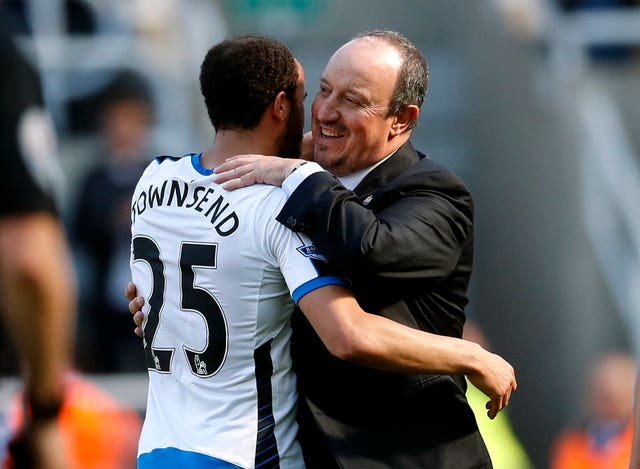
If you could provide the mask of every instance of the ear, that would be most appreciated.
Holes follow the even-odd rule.
[[[409,105],[403,109],[397,114],[395,115],[390,131],[390,137],[394,137],[400,135],[409,129],[411,124],[417,120],[419,115],[420,110],[418,106],[414,105]]]
[[[280,120],[286,120],[289,110],[289,102],[285,92],[281,90],[277,95],[271,105],[270,108],[271,113],[275,119]]]

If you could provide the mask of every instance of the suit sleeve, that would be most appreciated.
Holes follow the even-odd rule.
[[[391,278],[410,278],[418,276],[435,280],[446,277],[455,267],[461,254],[472,240],[473,206],[471,195],[463,183],[452,174],[440,168],[432,171],[410,171],[374,194],[370,209],[363,206],[355,193],[345,188],[330,174],[323,172],[311,175],[294,191],[278,216],[278,220],[293,230],[308,235],[324,255],[346,272],[363,271]]]

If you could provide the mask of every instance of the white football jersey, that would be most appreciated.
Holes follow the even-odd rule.
[[[296,440],[297,426],[295,421],[296,387],[289,350],[291,332],[289,319],[296,301],[307,292],[324,285],[345,283],[339,277],[321,274],[318,268],[326,264],[308,239],[287,229],[274,219],[287,199],[279,187],[257,185],[229,192],[212,182],[212,171],[200,166],[200,154],[189,154],[181,158],[161,157],[150,164],[139,181],[132,200],[132,277],[145,301],[144,346],[149,372],[149,391],[145,420],[139,444],[138,468],[239,468],[304,467],[301,452]]]

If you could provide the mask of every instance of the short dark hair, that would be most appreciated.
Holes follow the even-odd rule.
[[[410,105],[422,106],[428,89],[429,71],[426,59],[413,43],[400,33],[388,30],[371,30],[356,35],[353,39],[364,38],[378,38],[397,50],[400,54],[402,63],[398,79],[389,106],[389,115],[394,115]],[[411,128],[415,127],[417,122],[413,122]]]
[[[217,44],[208,51],[201,66],[200,79],[201,92],[204,98],[209,117],[216,131],[235,129],[249,130],[257,126],[264,112],[280,91],[285,91],[288,97],[294,99],[298,73],[294,57],[287,47],[275,40],[263,37],[244,35],[227,39]]]
[[[147,78],[139,72],[132,69],[123,69],[118,71],[101,95],[99,103],[100,108],[103,113],[113,106],[123,102],[136,102],[142,105],[149,112],[149,117],[153,117],[154,109],[154,100],[152,90],[149,82]]]

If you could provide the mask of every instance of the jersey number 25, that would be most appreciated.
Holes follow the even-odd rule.
[[[207,342],[203,350],[194,350],[182,344],[183,351],[193,373],[197,376],[205,378],[215,375],[219,371],[225,360],[227,354],[228,342],[226,318],[215,297],[208,291],[195,285],[195,276],[194,267],[216,268],[216,244],[182,243],[179,258],[181,298],[180,305],[182,311],[192,311],[202,316],[205,322]],[[153,341],[162,316],[161,313],[165,296],[165,266],[161,259],[159,246],[150,238],[139,235],[133,239],[133,251],[134,261],[145,261],[151,268],[153,279],[152,291],[148,301],[150,309],[144,328],[144,346],[147,368],[163,373],[171,373],[171,366],[175,348],[153,348]]]

